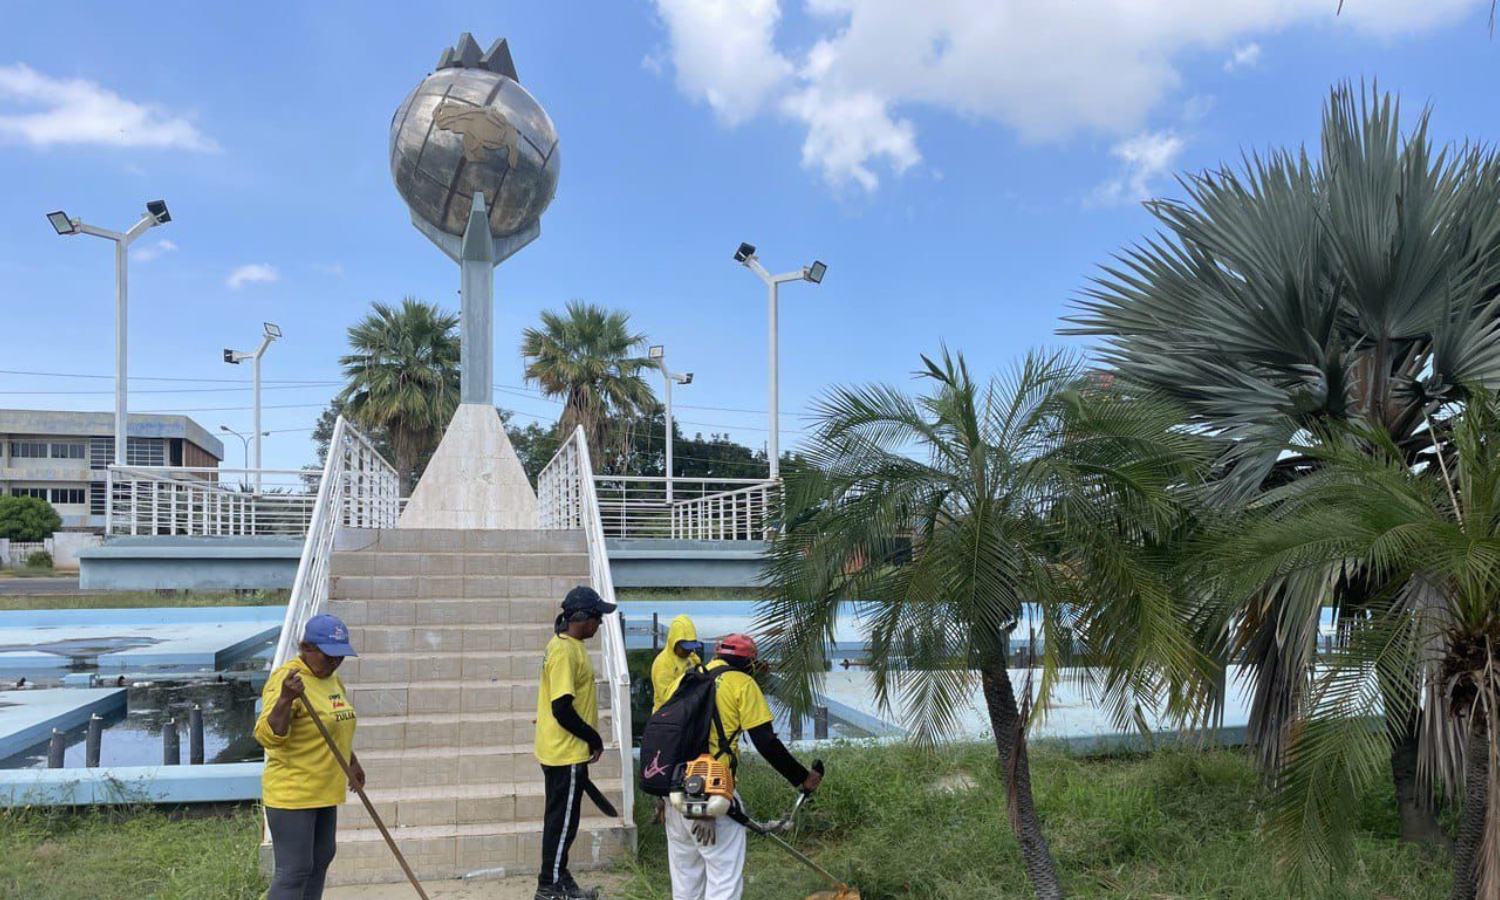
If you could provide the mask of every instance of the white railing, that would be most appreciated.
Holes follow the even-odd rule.
[[[767,532],[770,512],[780,486],[779,482],[754,479],[673,478],[670,502],[664,477],[619,476],[597,475],[594,479],[604,534],[610,538],[663,538],[693,540],[762,540]]]
[[[399,512],[399,479],[396,472],[365,437],[341,417],[336,422],[310,520],[272,666],[280,666],[294,653],[308,619],[324,610],[328,599],[330,562],[336,533],[339,527],[370,528],[395,528]]]
[[[539,526],[545,530],[582,530],[585,534],[594,589],[609,603],[616,601],[598,500],[587,443],[581,426],[559,450],[538,478]],[[633,737],[630,697],[630,682],[620,614],[605,616],[601,631],[604,673],[609,692],[612,725],[621,759],[623,786],[622,817],[626,823],[633,822],[634,778],[632,749]]]
[[[311,521],[318,488],[318,473],[298,470],[254,470],[200,467],[109,466],[105,493],[109,500],[106,515],[106,533],[113,535],[262,536],[301,537]]]

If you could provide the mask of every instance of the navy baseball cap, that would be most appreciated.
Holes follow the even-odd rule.
[[[346,657],[358,656],[350,643],[347,626],[337,616],[322,614],[309,619],[304,630],[303,641],[314,644],[324,653],[329,656]]]
[[[579,585],[570,590],[562,602],[562,609],[565,614],[571,615],[581,613],[600,617],[614,612],[617,608],[616,604],[608,603],[592,588],[584,585]]]

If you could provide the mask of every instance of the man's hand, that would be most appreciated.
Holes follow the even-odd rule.
[[[816,791],[821,782],[823,775],[822,771],[814,770],[810,771],[800,788],[803,792],[810,794]]]
[[[666,802],[664,798],[654,797],[652,800],[652,806],[653,814],[651,824],[659,824],[664,821]]]
[[[358,791],[363,789],[366,783],[366,774],[357,758],[351,754],[349,762],[350,776],[348,783],[349,789]]]
[[[698,844],[706,847],[716,845],[717,831],[716,827],[717,819],[710,819],[694,820],[690,826],[690,830]]]
[[[305,696],[305,687],[298,671],[290,671],[284,679],[281,686],[280,696],[290,704]]]
[[[601,745],[599,747],[593,750],[588,760],[589,764],[597,763],[602,757],[605,748]]]

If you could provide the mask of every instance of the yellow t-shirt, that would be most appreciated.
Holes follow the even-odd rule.
[[[287,674],[294,670],[300,673],[307,697],[346,760],[350,758],[357,716],[341,680],[336,673],[326,678],[317,678],[300,658],[293,658],[272,672],[263,688],[260,712],[254,728],[254,737],[267,750],[262,782],[262,800],[266,806],[285,809],[302,809],[341,805],[346,799],[347,779],[300,700],[292,705],[292,714],[287,735],[276,735],[271,729],[268,719]]]
[[[557,766],[586,762],[591,754],[586,742],[566,730],[554,717],[551,707],[552,700],[572,694],[572,707],[584,722],[597,729],[598,716],[593,671],[583,642],[560,632],[553,637],[546,647],[539,686],[534,749],[535,756],[542,765]]]
[[[725,736],[735,745],[745,732],[772,721],[773,717],[761,688],[749,674],[739,671],[732,671],[718,677],[716,692],[716,705]],[[709,753],[718,755],[720,748],[717,729],[710,723]],[[710,670],[726,667],[727,663],[721,659],[714,659],[705,666]],[[737,764],[737,751],[732,745],[729,751]]]
[[[653,702],[652,712],[658,710],[670,696],[682,674],[690,667],[698,665],[700,661],[697,654],[691,654],[685,658],[678,656],[674,649],[679,641],[696,640],[697,636],[695,627],[687,615],[678,615],[670,622],[666,646],[657,656],[652,664]]]

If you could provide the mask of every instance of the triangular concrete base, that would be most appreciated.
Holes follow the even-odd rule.
[[[460,404],[438,448],[399,519],[399,528],[452,529],[535,529],[538,525],[537,497],[506,434],[498,413],[492,406],[481,404]]]

